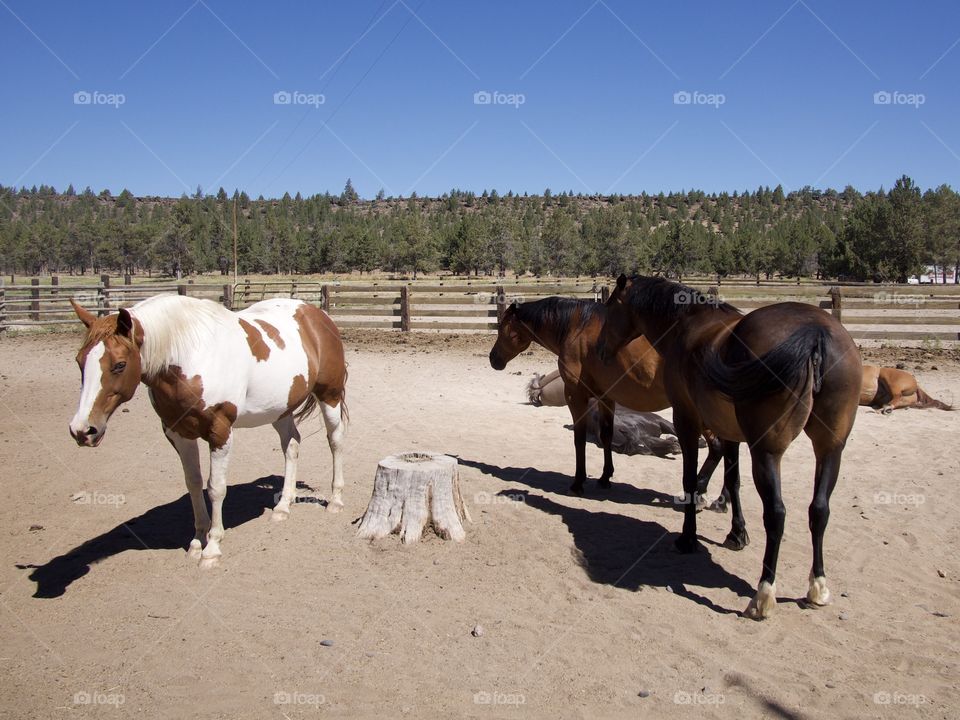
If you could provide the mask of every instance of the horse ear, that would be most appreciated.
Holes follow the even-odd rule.
[[[117,321],[117,334],[125,337],[132,338],[133,320],[127,309],[121,307]]]
[[[93,324],[96,319],[96,316],[82,307],[75,301],[71,297],[70,303],[79,319],[88,329]]]
[[[617,289],[622,291],[625,287],[627,282],[627,278],[625,274],[621,273],[617,280]]]

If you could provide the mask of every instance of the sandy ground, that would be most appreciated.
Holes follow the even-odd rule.
[[[778,578],[779,610],[763,624],[740,617],[759,575],[763,539],[759,500],[747,477],[743,492],[752,545],[738,553],[720,548],[730,516],[703,512],[699,524],[706,551],[682,557],[671,546],[682,522],[671,497],[679,492],[679,461],[652,457],[618,457],[613,489],[603,494],[592,485],[583,499],[567,494],[574,457],[566,410],[525,406],[521,389],[531,373],[550,368],[553,359],[541,350],[516,359],[503,374],[490,370],[486,358],[492,338],[348,333],[352,425],[347,456],[346,513],[329,516],[317,502],[299,502],[287,523],[268,522],[283,463],[271,428],[240,431],[231,469],[223,563],[203,572],[184,553],[193,522],[177,462],[142,391],[114,420],[102,447],[77,449],[66,430],[78,398],[77,335],[11,336],[0,340],[0,462],[4,502],[0,507],[0,716],[13,718],[106,717],[178,718],[423,717],[887,717],[954,718],[960,715],[960,540],[956,508],[960,413],[907,410],[885,417],[861,409],[846,453],[827,537],[827,569],[835,604],[818,610],[803,607],[811,554],[805,513],[812,491],[813,457],[807,440],[800,438],[785,457],[783,483],[788,516]],[[462,546],[428,537],[417,547],[402,548],[395,536],[370,544],[354,539],[354,525],[369,501],[377,459],[404,449],[433,449],[460,457],[463,491],[474,520]],[[872,360],[906,363],[928,391],[951,401],[960,376],[956,352],[869,350]],[[306,422],[301,460],[302,493],[315,500],[329,493],[330,458],[317,418]],[[590,447],[587,470],[597,476],[602,454]]]

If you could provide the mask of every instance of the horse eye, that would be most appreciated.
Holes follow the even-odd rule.
[[[112,368],[112,372],[116,374],[120,373],[124,370],[126,366],[126,362],[121,361],[115,364]]]

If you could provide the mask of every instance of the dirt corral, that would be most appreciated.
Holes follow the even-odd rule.
[[[783,486],[788,515],[778,577],[779,607],[772,619],[759,623],[741,617],[758,579],[764,538],[759,500],[746,473],[742,495],[752,543],[739,554],[719,547],[728,530],[729,515],[700,514],[704,553],[682,557],[672,549],[682,518],[672,497],[680,492],[680,461],[647,456],[617,457],[613,489],[602,493],[590,482],[585,498],[568,495],[574,452],[567,409],[526,406],[522,388],[532,372],[550,368],[554,358],[538,349],[494,373],[485,359],[493,338],[347,332],[350,412],[344,514],[326,514],[318,501],[329,494],[330,457],[318,418],[302,427],[301,497],[286,523],[268,522],[284,463],[272,428],[238,431],[225,506],[226,532],[221,566],[203,572],[183,552],[192,535],[192,516],[176,455],[165,440],[143,389],[114,419],[100,449],[78,449],[66,431],[78,399],[77,334],[16,336],[0,339],[0,464],[3,487],[0,580],[0,717],[246,718],[339,716],[420,717],[888,717],[955,718],[960,710],[960,537],[956,508],[960,413],[906,410],[885,417],[861,408],[844,459],[826,539],[826,567],[835,602],[821,610],[804,607],[811,553],[806,511],[812,494],[813,456],[807,439],[800,437],[783,460]],[[462,546],[429,536],[417,546],[403,548],[395,536],[371,543],[354,539],[355,524],[370,497],[377,460],[400,450],[434,450],[459,457],[463,493],[473,519]],[[904,362],[929,393],[956,404],[960,366],[953,354],[871,349],[866,357],[888,364]],[[599,449],[588,447],[588,471],[595,479],[603,463]]]

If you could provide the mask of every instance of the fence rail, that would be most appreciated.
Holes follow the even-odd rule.
[[[606,280],[585,279],[489,281],[485,279],[473,280],[398,282],[243,281],[235,285],[203,283],[132,284],[101,275],[100,282],[66,285],[54,276],[47,285],[34,278],[28,283],[6,284],[0,279],[0,330],[75,323],[71,298],[100,316],[162,292],[209,298],[235,310],[244,308],[258,301],[276,297],[298,298],[324,308],[343,328],[372,328],[403,331],[488,332],[495,330],[500,313],[513,301],[524,302],[552,295],[603,300],[611,289]],[[720,301],[727,301],[747,312],[777,301],[790,300],[813,304],[830,311],[842,321],[854,338],[889,341],[960,342],[960,286],[928,286],[830,285],[806,281],[798,285],[793,283],[715,282],[695,280],[689,283]]]

